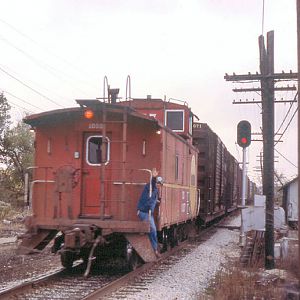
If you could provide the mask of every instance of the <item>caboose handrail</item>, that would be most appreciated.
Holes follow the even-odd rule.
[[[187,101],[173,98],[169,98],[168,102],[170,102],[172,99],[172,101],[176,101],[182,103],[186,106],[188,106],[188,105]]]
[[[35,166],[31,166],[26,168],[27,171],[24,176],[24,202],[29,204],[26,205],[29,207],[31,202],[30,199],[31,201],[30,196],[28,199],[28,192],[29,182],[29,178],[28,171],[35,169],[42,168],[48,169],[53,167],[43,167]],[[29,195],[30,193],[31,192],[29,188]]]
[[[146,171],[150,173],[149,191],[149,197],[153,196],[152,195],[152,183],[151,185],[152,181],[152,171],[149,169],[139,169],[137,170]]]
[[[126,81],[126,98],[125,98],[127,102],[128,99],[131,100],[131,80],[130,75],[128,75]]]
[[[33,186],[37,183],[55,183],[55,181],[53,180],[35,180],[30,183],[30,188],[29,193],[30,195],[29,200],[29,204],[31,207],[33,191]]]

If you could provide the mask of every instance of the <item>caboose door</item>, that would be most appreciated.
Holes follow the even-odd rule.
[[[107,180],[106,180],[108,173],[107,167],[110,157],[110,141],[108,137],[102,137],[101,133],[97,132],[86,132],[84,135],[84,145],[82,163],[82,189],[81,214],[82,216],[97,217],[105,217],[107,214],[106,209],[107,211],[108,187]]]

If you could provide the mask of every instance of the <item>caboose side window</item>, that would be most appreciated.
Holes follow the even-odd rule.
[[[165,113],[165,125],[171,129],[176,132],[183,132],[184,130],[184,110],[166,110]]]
[[[106,136],[103,140],[102,136],[89,136],[87,140],[86,159],[88,164],[91,165],[99,165],[103,163],[108,163],[109,159],[109,155],[110,147],[109,140]]]

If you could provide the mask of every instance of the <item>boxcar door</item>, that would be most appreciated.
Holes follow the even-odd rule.
[[[110,157],[110,141],[108,137],[102,137],[101,133],[97,132],[84,133],[84,152],[82,171],[82,196],[81,213],[83,216],[98,217],[104,217],[106,214],[107,198],[108,200],[107,181],[107,167]]]

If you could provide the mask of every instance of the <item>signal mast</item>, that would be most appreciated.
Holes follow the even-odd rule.
[[[238,123],[237,128],[237,142],[239,146],[243,148],[243,154],[242,175],[242,204],[241,202],[242,210],[245,206],[246,190],[246,183],[247,185],[246,178],[246,149],[251,143],[251,125],[247,120],[243,120]],[[240,241],[240,245],[244,247],[245,239],[245,238],[242,214],[241,215],[241,226]]]

